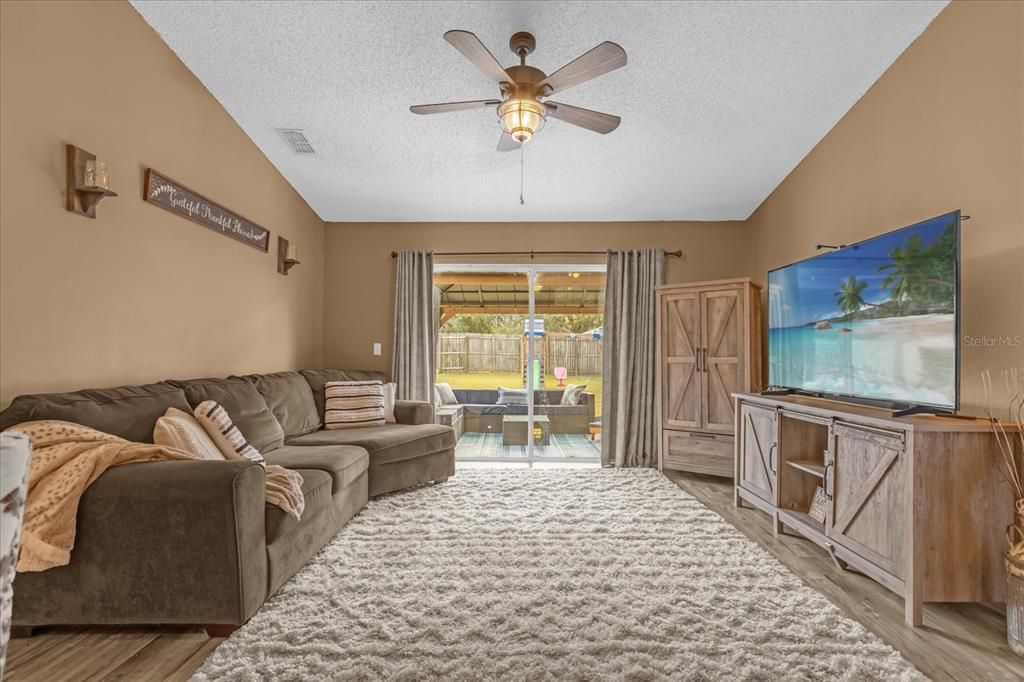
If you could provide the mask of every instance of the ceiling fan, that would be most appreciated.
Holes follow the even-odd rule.
[[[519,64],[504,69],[473,32],[452,29],[444,34],[445,39],[498,84],[502,99],[475,100],[410,106],[412,113],[423,115],[474,109],[496,107],[503,131],[497,147],[498,151],[511,151],[528,141],[543,125],[547,116],[603,134],[614,131],[621,121],[620,117],[556,102],[541,100],[626,65],[626,53],[619,45],[606,41],[549,75],[537,68],[526,64],[526,57],[534,51],[536,44],[534,36],[527,32],[517,32],[510,37],[509,48],[521,59]]]

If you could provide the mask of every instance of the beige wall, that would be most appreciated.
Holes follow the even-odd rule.
[[[744,243],[746,232],[742,223],[645,222],[629,223],[327,223],[325,246],[325,362],[331,366],[390,370],[390,343],[392,322],[394,265],[389,253],[402,249],[432,249],[436,251],[591,250],[661,247],[670,250],[682,249],[686,259],[668,258],[667,280],[673,282],[745,276],[751,265]],[[371,353],[373,341],[383,342],[384,356],[374,358]],[[500,262],[494,258],[479,257],[477,262]],[[566,258],[554,258],[545,262],[567,262]]]
[[[0,3],[0,149],[0,406],[21,393],[318,365],[322,362],[323,280],[323,225],[211,95],[132,8],[124,2],[5,2]],[[142,201],[142,169],[151,166],[271,230],[271,252],[265,254]],[[107,161],[116,198],[104,200],[94,221],[64,210],[64,143],[76,144]],[[297,243],[303,263],[286,278],[276,273],[276,239],[280,233]]]
[[[403,248],[496,251],[661,247],[686,251],[685,261],[669,260],[669,281],[690,281],[746,275],[763,282],[765,270],[812,254],[815,242],[851,242],[958,207],[973,216],[964,229],[964,335],[998,337],[1024,335],[1024,139],[1022,135],[1024,2],[956,2],[943,13],[745,223],[528,223],[516,224],[422,223],[321,223],[205,89],[126,3],[43,3],[1,2],[0,7],[0,147],[0,406],[18,393],[321,364],[388,369],[394,267],[389,252]],[[286,278],[275,273],[274,253],[263,254],[141,201],[142,169],[150,165],[269,228],[297,242],[304,262]],[[107,159],[118,198],[105,201],[95,222],[63,211],[63,143],[74,143]],[[964,348],[964,407],[977,412],[982,401],[978,373],[1022,363],[1023,348]],[[382,358],[370,355],[373,341],[385,344]]]
[[[1024,337],[1024,72],[1024,2],[957,2],[950,4],[748,220],[755,236],[753,272],[763,280],[766,270],[813,254],[815,243],[849,243],[958,208],[971,216],[962,232],[962,335],[973,337]],[[1009,366],[1024,366],[1024,346],[969,347],[962,344],[962,405],[965,412],[980,413],[985,402],[978,375],[986,369],[996,373]]]

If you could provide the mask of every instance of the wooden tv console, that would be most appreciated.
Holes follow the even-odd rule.
[[[735,505],[748,503],[772,516],[775,535],[789,529],[826,549],[839,569],[856,569],[905,598],[905,620],[912,626],[922,625],[922,602],[1004,601],[1005,590],[1005,530],[1013,521],[1011,492],[998,471],[998,448],[987,421],[934,416],[892,417],[890,411],[813,398],[735,393]],[[818,486],[824,490],[825,521],[819,522],[807,514]]]

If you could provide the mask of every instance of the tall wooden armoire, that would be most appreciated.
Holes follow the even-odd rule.
[[[658,286],[658,310],[657,329],[659,345],[658,390],[660,401],[661,437],[659,467],[730,477],[734,475],[734,392],[758,392],[761,388],[761,287],[747,278]]]

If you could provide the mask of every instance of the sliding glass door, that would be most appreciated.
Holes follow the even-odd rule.
[[[489,461],[595,461],[599,460],[602,329],[605,274],[603,265],[459,265],[435,265],[436,298],[439,302],[437,355],[438,421],[452,425],[459,437],[456,456],[460,460]]]

